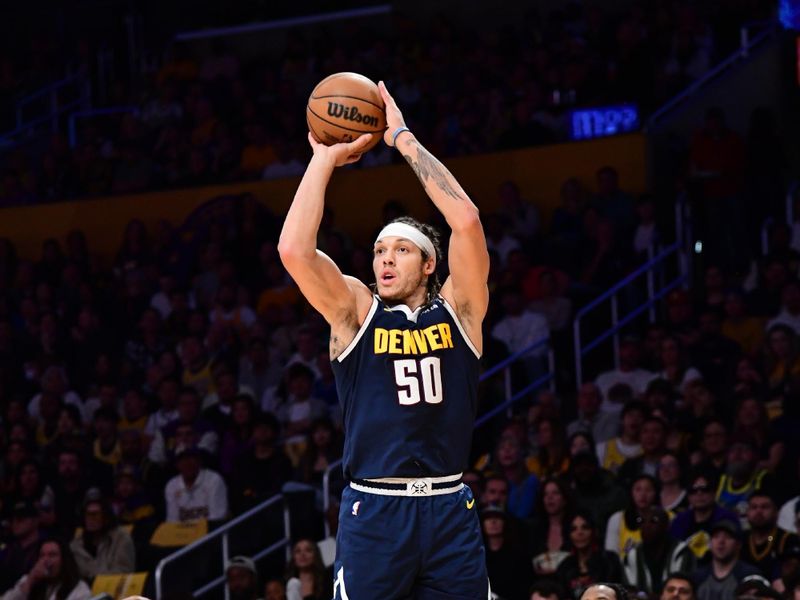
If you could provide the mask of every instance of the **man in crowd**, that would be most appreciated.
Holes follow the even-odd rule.
[[[255,600],[259,597],[258,574],[254,561],[249,556],[233,556],[229,561],[226,567],[226,584],[228,589],[228,593],[231,600]]]
[[[659,600],[695,600],[696,593],[694,582],[689,574],[678,572],[674,572],[669,574],[666,580]]]
[[[39,546],[42,536],[39,525],[38,512],[35,506],[31,502],[20,501],[13,505],[11,512],[10,531],[12,538],[8,543],[0,546],[0,593],[12,586],[21,577],[30,571],[38,559]]]
[[[759,568],[766,577],[772,580],[779,576],[779,557],[787,547],[800,545],[800,540],[797,535],[786,531],[777,527],[777,507],[773,497],[765,491],[757,490],[748,498],[747,519],[750,528],[744,539],[742,554],[742,559]]]
[[[738,519],[738,515],[734,512],[720,506],[715,502],[714,495],[716,483],[710,471],[699,470],[691,475],[687,491],[689,503],[689,508],[679,513],[673,520],[671,526],[671,534],[678,539],[685,540],[695,555],[697,559],[703,559],[709,550],[710,536],[711,530],[714,524],[722,520],[734,521]]]
[[[741,529],[738,522],[725,519],[716,523],[711,530],[711,542],[710,546],[711,560],[710,564],[695,571],[694,578],[697,588],[697,594],[698,600],[726,600],[733,597],[739,583],[747,576],[761,574],[757,568],[739,559],[739,555],[741,547]]]
[[[228,513],[227,487],[221,476],[213,470],[202,468],[201,461],[201,453],[197,446],[187,446],[177,451],[175,461],[178,475],[169,480],[165,488],[166,520],[173,522],[183,522],[204,519],[215,521],[224,519]]]
[[[578,418],[567,425],[567,437],[577,432],[582,431],[590,433],[597,443],[603,443],[617,435],[619,420],[614,414],[600,410],[602,399],[600,390],[594,382],[584,382],[578,390],[577,399]]]

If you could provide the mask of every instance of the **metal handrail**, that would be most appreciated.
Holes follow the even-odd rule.
[[[91,109],[70,113],[68,124],[68,138],[70,147],[75,148],[77,144],[77,127],[76,123],[79,118],[83,118],[124,113],[132,113],[135,115],[139,115],[139,108],[136,106],[118,106],[114,107]]]
[[[618,357],[619,330],[646,310],[649,310],[649,318],[651,322],[655,320],[655,311],[651,310],[655,303],[672,290],[689,281],[686,266],[687,261],[682,259],[682,239],[665,248],[654,257],[646,262],[579,310],[574,316],[573,331],[576,389],[583,383],[582,357],[604,341],[613,336],[615,361]],[[648,300],[620,318],[618,311],[617,293],[632,283],[643,274],[648,274],[661,266],[672,254],[677,254],[680,275],[672,281],[664,285],[659,291],[655,293],[653,279],[648,277]],[[610,299],[611,305],[611,314],[612,326],[586,345],[581,344],[581,319],[604,302]]]
[[[742,27],[740,37],[741,43],[739,48],[727,58],[711,69],[681,92],[674,96],[653,113],[648,120],[644,132],[649,132],[658,122],[665,115],[684,102],[691,96],[740,60],[748,58],[750,51],[770,37],[774,35],[776,22],[771,20],[763,22],[753,22]],[[748,29],[748,25],[762,25],[767,24],[773,25],[750,40]]]
[[[794,223],[794,197],[800,187],[800,181],[794,180],[788,185],[785,200],[785,206],[786,224],[790,231]],[[767,217],[761,225],[761,246],[762,256],[766,256],[769,252],[770,241],[769,240],[769,230],[776,221],[774,217]]]
[[[91,100],[91,88],[88,80],[80,74],[74,74],[44,86],[18,100],[16,104],[16,124],[15,128],[0,135],[0,145],[12,147],[15,143],[14,138],[37,127],[42,124],[50,121],[52,131],[56,132],[59,127],[59,117],[81,106],[88,106]],[[43,110],[41,114],[31,119],[26,120],[23,114],[25,107],[48,95],[50,98],[49,107]],[[66,88],[73,85],[79,86],[76,97],[63,103],[59,97],[59,93]]]
[[[225,27],[199,30],[178,33],[174,37],[174,41],[185,41],[245,34],[277,29],[286,29],[326,22],[387,14],[391,13],[392,4],[383,4],[370,7],[357,8],[325,13],[281,19],[265,22],[250,23]]]
[[[229,557],[228,535],[231,529],[244,522],[254,516],[261,513],[267,508],[285,499],[282,494],[277,494],[266,500],[197,540],[177,550],[159,562],[154,572],[156,600],[161,600],[163,596],[162,581],[163,570],[170,563],[192,552],[196,549],[222,536],[222,551],[223,565],[227,564]],[[254,561],[282,547],[288,547],[290,540],[290,526],[288,508],[285,502],[283,507],[284,527],[284,537],[256,555]],[[198,589],[192,594],[196,597],[219,585],[224,581],[224,577],[219,577]],[[228,593],[226,588],[225,596],[227,600]]]

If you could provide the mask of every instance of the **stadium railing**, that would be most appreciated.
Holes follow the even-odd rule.
[[[19,99],[16,104],[16,125],[13,130],[0,135],[0,147],[10,148],[16,145],[22,139],[31,135],[42,126],[49,124],[49,129],[52,134],[58,132],[61,126],[60,121],[63,116],[79,109],[88,109],[91,103],[91,87],[88,79],[79,74],[74,74],[52,83],[44,86],[38,90]]]
[[[583,384],[583,358],[611,337],[613,342],[614,358],[618,367],[618,352],[620,331],[647,310],[650,323],[655,322],[655,307],[659,301],[676,288],[688,282],[687,261],[683,259],[684,249],[681,239],[661,250],[660,252],[579,310],[574,316],[573,327],[574,361],[576,388]],[[582,338],[582,322],[585,318],[607,302],[610,306],[611,326],[586,343]],[[646,276],[647,284],[646,300],[628,310],[625,315],[620,315],[620,297],[638,286],[641,276]],[[666,282],[669,260],[675,260],[677,275]]]
[[[77,126],[78,120],[111,115],[130,113],[137,115],[139,114],[139,108],[135,106],[114,106],[116,107],[98,108],[91,108],[74,112],[69,115],[68,124],[68,140],[71,148],[75,148],[78,144],[78,130]]]
[[[740,28],[740,45],[738,49],[664,104],[649,117],[645,129],[648,133],[654,128],[669,114],[679,106],[686,102],[712,81],[716,79],[750,57],[751,52],[776,34],[779,29],[778,22],[773,20],[748,22]]]
[[[800,181],[794,180],[788,185],[785,200],[785,223],[791,231],[795,223],[794,206],[795,200],[800,198]],[[761,229],[761,246],[762,256],[768,256],[770,248],[769,230],[777,220],[769,216],[763,223]]]
[[[193,598],[200,598],[223,585],[224,597],[228,599],[224,568],[231,556],[242,552],[237,550],[231,551],[231,537],[234,528],[245,527],[264,517],[266,511],[282,502],[283,520],[283,537],[250,556],[256,562],[275,552],[285,549],[287,560],[289,556],[289,548],[291,537],[289,510],[283,494],[277,494],[228,522],[194,542],[183,547],[161,560],[156,567],[154,574],[155,598],[160,600],[164,598],[165,586],[165,571],[178,560],[194,555],[201,555],[214,550],[207,548],[209,544],[220,539],[221,557],[221,574],[192,592]],[[194,560],[189,563],[195,565]]]

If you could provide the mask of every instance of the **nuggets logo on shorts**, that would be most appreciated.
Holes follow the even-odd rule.
[[[358,514],[360,507],[361,501],[355,501],[353,505],[351,510],[351,514],[354,516],[358,516]]]

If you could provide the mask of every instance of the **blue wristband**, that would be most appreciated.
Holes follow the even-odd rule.
[[[409,128],[405,126],[400,126],[402,127],[399,127],[393,132],[392,137],[392,143],[393,147],[396,147],[396,140],[398,136],[404,132],[410,132]]]

